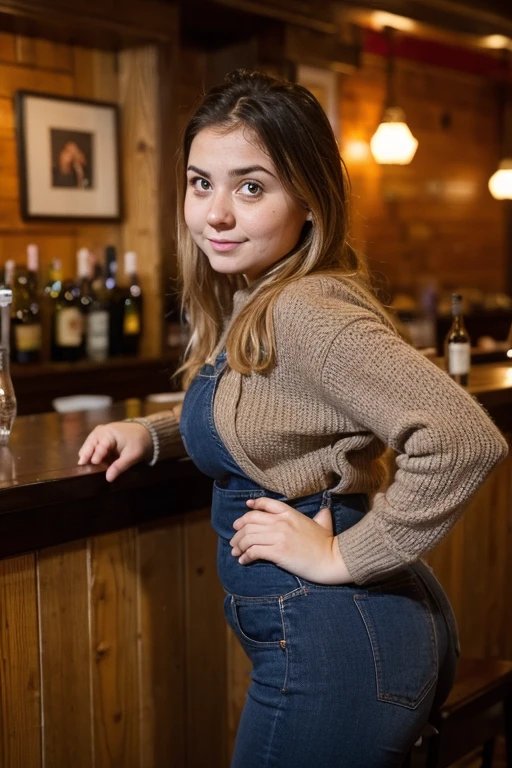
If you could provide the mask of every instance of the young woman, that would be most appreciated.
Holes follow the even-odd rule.
[[[187,392],[180,418],[170,412],[95,428],[80,450],[80,464],[101,462],[115,456],[105,475],[110,482],[135,462],[166,457],[181,435],[186,449],[201,471],[213,478],[212,524],[219,536],[218,572],[226,593],[225,616],[253,663],[253,674],[238,733],[232,768],[386,768],[399,765],[452,684],[458,650],[454,617],[441,587],[420,559],[452,528],[463,506],[507,451],[505,442],[482,408],[448,376],[400,339],[369,287],[366,268],[349,243],[347,229],[347,181],[334,135],[320,105],[306,89],[259,74],[237,71],[205,96],[186,129],[181,158],[178,244],[184,303],[193,330],[182,371]],[[397,471],[386,492],[378,492],[384,478],[381,457],[387,445],[397,452]]]

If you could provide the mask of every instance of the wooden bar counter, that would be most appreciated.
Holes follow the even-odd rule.
[[[82,441],[95,424],[157,410],[133,399],[110,409],[63,415],[43,414],[18,418],[8,447],[0,448],[0,765],[6,768],[74,768],[108,766],[123,768],[226,768],[249,677],[249,664],[224,621],[222,606],[224,594],[215,573],[216,539],[208,521],[211,484],[186,457],[178,456],[150,468],[139,464],[110,485],[104,478],[105,467],[77,467],[77,453]],[[512,533],[510,523],[512,488],[512,462],[509,457],[494,473],[474,499],[462,520],[428,559],[449,593],[459,620],[463,651],[466,655],[512,657]],[[512,365],[491,364],[474,369],[469,387],[505,431],[512,431]]]

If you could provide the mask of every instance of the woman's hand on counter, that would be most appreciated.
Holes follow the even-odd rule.
[[[353,580],[343,560],[337,538],[333,534],[331,511],[326,508],[321,510],[311,519],[283,502],[264,497],[246,501],[251,510],[234,521],[235,534],[230,541],[233,556],[238,557],[239,563],[245,565],[260,559],[272,562],[298,576],[320,584],[346,584]]]
[[[90,463],[95,465],[105,462],[110,464],[106,473],[106,478],[110,483],[130,467],[143,460],[150,461],[153,453],[153,445],[150,433],[146,427],[137,423],[121,421],[98,426],[89,434],[79,451],[79,465],[84,465]]]

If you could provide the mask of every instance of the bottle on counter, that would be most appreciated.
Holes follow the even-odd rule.
[[[11,317],[11,359],[18,364],[30,364],[40,362],[42,347],[42,325],[39,298],[37,294],[37,283],[26,268],[17,268],[14,274],[13,291],[13,301]]]
[[[446,368],[449,374],[455,381],[463,386],[467,386],[468,382],[471,360],[471,344],[469,336],[465,327],[462,311],[462,296],[457,293],[453,293],[451,299],[452,317],[453,319],[451,327],[445,339],[445,360]]]
[[[117,276],[118,271],[117,264],[117,252],[115,246],[109,245],[106,249],[105,255],[106,269],[106,276],[105,280],[106,294],[105,302],[108,304],[109,318],[109,356],[117,356],[123,354],[123,325],[124,303],[124,294],[118,285]]]
[[[39,247],[35,244],[29,244],[27,247],[27,276],[29,289],[33,296],[38,297],[39,295]]]
[[[7,445],[16,415],[17,407],[16,399],[10,373],[10,330],[11,310],[13,294],[11,288],[1,288],[0,293],[0,321],[1,325],[0,342],[0,445]]]
[[[142,326],[142,293],[139,279],[137,273],[137,257],[136,253],[132,251],[127,251],[124,256],[124,265],[125,271],[128,281],[128,286],[124,300],[123,311],[123,354],[128,355],[138,355]]]
[[[78,263],[78,273],[79,277],[77,285],[82,314],[84,319],[84,354],[89,360],[98,361],[104,361],[108,356],[109,334],[109,313],[106,292],[100,281],[93,284],[93,265],[90,252],[85,248],[79,250],[77,255]],[[99,276],[94,274],[95,279]]]
[[[75,284],[70,280],[63,281],[60,262],[54,262],[50,281],[45,290],[53,300],[53,312],[51,326],[51,360],[56,361],[61,361],[71,362],[79,360],[83,356],[84,344],[84,322],[81,310],[81,304]]]
[[[178,293],[174,292],[165,295],[165,311],[164,315],[166,323],[166,340],[168,348],[173,349],[184,349],[188,342],[190,336],[189,329],[186,319],[182,312]]]

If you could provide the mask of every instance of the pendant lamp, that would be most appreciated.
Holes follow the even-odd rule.
[[[405,165],[411,162],[417,150],[418,142],[411,132],[407,124],[404,110],[397,105],[394,90],[394,65],[393,36],[394,30],[388,27],[385,31],[388,42],[387,75],[387,83],[386,104],[381,122],[370,142],[371,153],[378,164],[388,164]]]
[[[509,80],[511,77],[511,72],[509,64],[509,55],[508,50],[504,50],[503,53],[503,82],[500,88],[502,139],[502,159],[499,164],[497,171],[492,175],[488,182],[489,190],[494,198],[500,200],[512,200],[512,147],[510,134],[512,130],[512,106],[510,96],[510,89]]]

